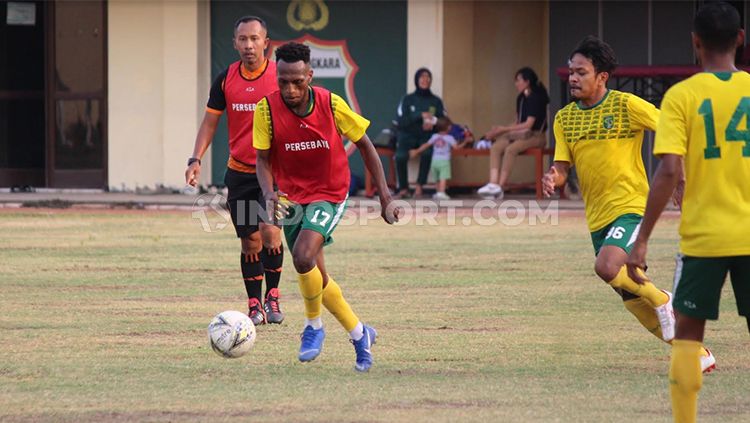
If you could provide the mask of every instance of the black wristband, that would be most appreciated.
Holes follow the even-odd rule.
[[[197,158],[193,157],[192,157],[188,159],[187,166],[191,166],[192,164],[196,162],[200,165],[201,165],[201,160]]]

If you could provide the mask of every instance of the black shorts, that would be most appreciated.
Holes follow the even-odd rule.
[[[225,174],[224,183],[228,190],[228,194],[227,203],[236,233],[238,238],[246,238],[258,231],[260,222],[266,222],[268,219],[265,209],[265,201],[256,174],[236,171],[228,167]]]

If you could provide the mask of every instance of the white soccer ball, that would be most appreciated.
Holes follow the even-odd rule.
[[[238,358],[248,353],[255,343],[256,335],[256,331],[255,326],[251,320],[246,314],[236,311],[225,311],[215,316],[208,327],[208,335],[211,348],[218,354],[225,358]]]

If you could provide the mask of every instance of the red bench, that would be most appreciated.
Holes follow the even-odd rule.
[[[531,148],[518,155],[523,156],[532,156],[535,160],[535,164],[534,181],[508,184],[508,190],[523,189],[535,189],[537,199],[543,199],[542,185],[541,180],[546,169],[544,158],[546,156],[554,157],[554,149],[548,148]],[[490,150],[486,149],[479,150],[475,149],[458,149],[453,151],[453,156],[489,156]],[[473,186],[476,184],[468,184],[464,183],[458,185]],[[456,183],[451,185],[457,186]]]
[[[545,156],[554,157],[554,149],[548,148],[530,148],[519,155],[526,156],[533,156],[535,160],[535,180],[528,182],[509,184],[508,188],[511,190],[518,189],[535,189],[537,199],[543,199],[542,185],[541,180],[546,169],[544,161]],[[384,148],[375,148],[380,157],[385,157],[388,162],[387,182],[389,187],[395,188],[396,183],[395,168],[395,151]],[[468,148],[454,150],[452,156],[489,156],[490,149],[484,149],[480,150]],[[365,168],[365,196],[372,197],[377,189],[373,186],[371,174]],[[452,183],[453,186],[476,186],[476,184],[462,183],[458,184]]]

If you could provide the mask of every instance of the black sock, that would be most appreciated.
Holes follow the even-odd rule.
[[[276,249],[263,249],[260,255],[262,264],[265,271],[266,285],[266,296],[270,290],[278,287],[282,270],[284,250],[282,244]]]
[[[258,254],[247,254],[241,253],[241,268],[246,290],[247,292],[248,298],[255,298],[261,300],[262,283],[264,270]]]

